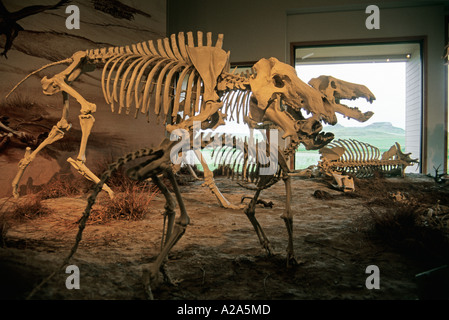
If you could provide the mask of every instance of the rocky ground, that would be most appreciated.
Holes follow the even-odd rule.
[[[285,259],[287,232],[281,216],[284,209],[284,187],[282,181],[261,194],[262,198],[273,202],[272,208],[259,205],[256,214],[276,253],[270,257],[265,254],[249,221],[243,211],[220,208],[215,199],[199,181],[189,182],[181,187],[191,222],[185,234],[171,252],[167,266],[169,273],[177,282],[176,286],[164,283],[153,289],[155,298],[164,300],[243,299],[258,300],[277,299],[385,299],[389,300],[425,298],[426,288],[417,274],[447,264],[447,244],[439,240],[436,245],[428,235],[406,234],[401,238],[375,231],[373,216],[403,206],[390,195],[403,195],[402,201],[418,200],[428,217],[440,199],[440,212],[446,211],[447,188],[442,188],[426,177],[358,180],[355,194],[345,194],[333,189],[322,179],[294,179],[292,206],[294,213],[294,249],[300,264],[287,269]],[[140,221],[119,220],[102,223],[92,221],[87,225],[78,248],[69,264],[78,266],[80,273],[80,290],[68,290],[65,285],[68,274],[62,268],[34,295],[32,299],[145,299],[141,271],[154,261],[159,251],[163,224],[164,198],[158,193],[150,203],[146,217]],[[75,242],[79,220],[86,205],[87,195],[43,200],[43,204],[51,210],[49,214],[11,224],[3,233],[0,255],[1,298],[6,299],[23,299],[44,278],[51,274],[62,262]],[[221,177],[216,182],[224,194],[232,203],[239,203],[242,195],[252,194],[228,179]],[[380,289],[368,290],[365,284],[368,275],[365,268],[374,264],[380,269]],[[1,200],[3,214],[13,207],[15,200],[5,198]],[[98,203],[109,201],[103,194]],[[393,234],[400,234],[402,226]]]

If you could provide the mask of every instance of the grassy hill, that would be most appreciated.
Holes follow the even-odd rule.
[[[368,143],[378,148],[382,151],[387,151],[396,141],[403,147],[405,143],[405,130],[401,128],[395,127],[390,122],[377,122],[364,127],[345,127],[341,125],[329,126],[324,129],[334,133],[336,139],[353,139]]]

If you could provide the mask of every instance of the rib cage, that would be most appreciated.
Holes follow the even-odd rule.
[[[320,167],[325,168],[325,171],[333,171],[341,173],[345,173],[353,175],[358,178],[365,178],[373,176],[375,172],[380,172],[384,174],[392,175],[403,174],[406,164],[396,157],[386,159],[385,157],[382,157],[379,149],[367,143],[351,139],[347,140],[343,139],[339,139],[333,141],[320,151],[323,154],[322,150],[326,148],[337,150],[336,152],[340,154],[339,158],[330,160],[322,156],[322,159],[319,165]],[[337,148],[343,148],[343,152]]]
[[[234,136],[232,140],[232,145],[228,144],[221,144],[213,149],[212,155],[216,169],[220,174],[225,176],[230,179],[240,181],[240,186],[247,187],[246,184],[252,183],[259,188],[265,189],[273,185],[281,178],[282,171],[279,165],[275,174],[270,176],[260,175],[260,169],[268,164],[270,160],[267,154],[268,146],[264,149],[259,147],[261,143],[266,143],[265,139],[260,142],[256,139],[252,138],[252,146],[249,144],[251,137],[239,138]]]
[[[235,75],[234,73],[224,73],[224,80],[226,84],[226,88],[222,95],[221,101],[224,103],[223,108],[224,113],[228,115],[226,120],[233,120],[240,124],[241,117],[249,115],[249,108],[252,92],[249,88],[249,77],[253,75],[252,73],[243,73],[239,75]]]
[[[112,112],[115,112],[115,104],[119,105],[118,113],[122,112],[125,107],[127,115],[131,112],[131,104],[135,106],[135,118],[139,113],[146,114],[149,118],[150,106],[154,106],[154,112],[158,118],[169,123],[176,123],[179,111],[182,118],[191,117],[201,111],[204,85],[200,75],[192,63],[187,52],[187,46],[195,47],[194,38],[192,32],[187,32],[187,45],[183,31],[176,36],[172,34],[170,38],[160,39],[155,42],[151,41],[134,44],[130,46],[87,50],[88,58],[96,61],[101,60],[104,64],[101,80],[104,98],[111,107]],[[203,47],[203,33],[198,31],[196,46]],[[221,48],[223,41],[223,35],[219,35],[214,47]],[[212,46],[212,33],[207,33],[206,46]]]
[[[328,148],[341,147],[345,149],[344,153],[342,155],[339,160],[343,162],[364,162],[369,161],[376,160],[380,159],[380,152],[378,148],[371,145],[367,143],[352,139],[347,140],[343,139],[339,139],[331,142],[327,145]]]

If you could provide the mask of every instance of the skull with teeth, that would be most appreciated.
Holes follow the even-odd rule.
[[[250,84],[252,95],[250,102],[250,119],[255,122],[260,122],[268,120],[274,123],[284,131],[283,138],[291,137],[293,143],[303,143],[308,150],[321,148],[332,140],[334,136],[332,133],[324,133],[322,123],[333,125],[337,123],[336,112],[342,113],[359,121],[366,121],[373,113],[366,113],[364,120],[360,111],[339,104],[339,99],[352,99],[363,97],[372,102],[376,97],[364,86],[358,85],[332,78],[333,83],[338,83],[338,87],[331,91],[324,83],[330,78],[321,78],[309,85],[299,79],[294,68],[274,58],[262,59],[253,66],[255,73],[250,79]]]
[[[329,108],[349,118],[351,118],[361,122],[368,120],[374,113],[370,111],[363,113],[357,108],[351,108],[339,102],[342,100],[354,100],[360,98],[364,98],[371,104],[376,98],[366,86],[348,82],[329,76],[319,76],[321,77],[314,78],[309,81],[309,85],[321,92],[324,96],[323,103]]]

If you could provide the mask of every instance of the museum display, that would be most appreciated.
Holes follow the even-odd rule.
[[[436,48],[443,47],[443,32],[431,33],[443,25],[443,5],[369,6],[371,14],[364,4],[336,5],[272,2],[269,9],[252,5],[252,14],[230,2],[217,8],[199,1],[50,0],[22,3],[0,0],[0,184],[0,299],[98,299],[173,300],[165,312],[181,314],[268,314],[277,307],[271,300],[350,299],[423,299],[430,297],[447,297],[449,220],[446,138],[441,136],[448,123],[440,116],[446,105],[442,77],[447,57],[436,56]],[[195,308],[179,300],[215,300],[221,307]],[[226,306],[226,300],[266,300],[245,305]],[[434,15],[416,24],[422,10]],[[391,26],[396,19],[405,25],[397,33]],[[245,31],[238,23],[245,16]]]
[[[195,45],[192,31],[187,33],[187,43],[183,32],[157,41],[157,50],[153,41],[139,43],[131,46],[103,48],[77,52],[70,58],[44,66],[30,74],[15,86],[8,95],[15,91],[29,76],[43,69],[59,64],[69,64],[68,68],[50,78],[44,77],[41,81],[44,95],[61,93],[63,97],[63,114],[46,139],[31,153],[29,149],[20,163],[18,172],[12,183],[14,196],[18,196],[17,188],[24,171],[42,148],[62,138],[71,126],[67,120],[69,109],[69,96],[74,98],[81,106],[80,122],[82,137],[77,160],[67,159],[82,175],[98,184],[101,180],[84,165],[87,142],[95,120],[96,105],[89,102],[71,86],[82,74],[94,70],[98,64],[103,67],[102,86],[104,98],[114,113],[115,103],[119,103],[118,113],[124,111],[129,115],[133,100],[135,117],[140,113],[149,114],[152,93],[154,97],[154,113],[165,123],[168,134],[180,129],[186,134],[193,131],[195,122],[199,122],[202,129],[212,129],[225,124],[226,115],[220,96],[238,91],[241,112],[245,114],[247,123],[252,126],[265,120],[275,123],[283,132],[282,139],[290,137],[290,144],[284,149],[279,151],[276,157],[286,189],[286,210],[283,216],[288,232],[287,265],[295,261],[293,249],[293,215],[290,207],[291,187],[287,160],[301,142],[308,149],[320,149],[333,139],[332,133],[322,133],[322,123],[337,124],[336,112],[361,121],[367,120],[373,113],[362,115],[360,111],[347,107],[335,100],[363,98],[371,102],[376,98],[365,86],[326,77],[315,79],[313,83],[318,89],[301,81],[292,67],[274,58],[262,59],[253,66],[254,74],[245,79],[229,72],[229,54],[222,49],[223,35],[219,35],[216,43],[212,44],[212,33],[206,33],[206,41],[203,45],[203,33],[198,31]],[[150,292],[149,277],[156,277],[170,250],[183,235],[190,220],[171,168],[171,152],[174,147],[180,148],[177,140],[165,138],[158,148],[139,153],[138,157],[145,156],[150,158],[126,172],[134,180],[153,179],[167,200],[167,238],[165,246],[150,271],[147,283]],[[253,225],[263,247],[271,254],[269,242],[255,217],[255,207],[263,185],[256,192],[245,212]],[[172,184],[181,213],[178,221],[174,223],[174,201],[169,191],[156,176],[161,173],[167,174]],[[222,204],[227,202],[213,182],[213,177],[205,172],[205,182]],[[113,192],[103,181],[102,188],[112,196]],[[302,112],[313,114],[308,118],[303,117]],[[184,100],[180,100],[182,90],[186,92]],[[184,79],[188,79],[186,89],[182,86]],[[326,89],[330,82],[333,90]],[[267,183],[272,177],[262,179]],[[182,110],[182,117],[177,116]]]

